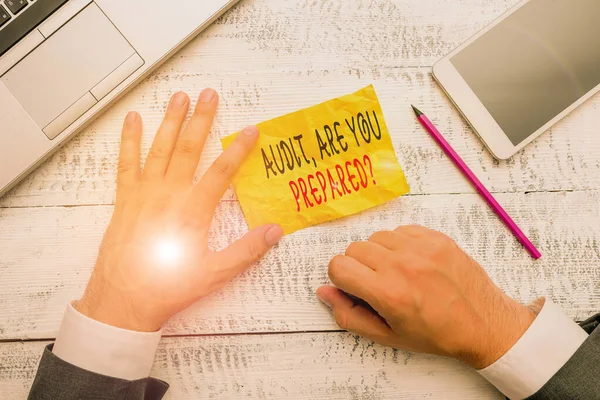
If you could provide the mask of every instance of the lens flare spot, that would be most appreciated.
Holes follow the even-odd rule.
[[[158,261],[161,265],[169,266],[176,265],[180,262],[183,256],[183,250],[181,244],[177,240],[169,239],[161,239],[156,244],[156,249],[155,253]]]

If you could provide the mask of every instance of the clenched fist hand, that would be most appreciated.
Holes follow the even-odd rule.
[[[385,345],[407,350],[449,356],[463,361],[478,369],[489,366],[503,355],[514,345],[535,319],[535,314],[506,295],[493,283],[481,266],[466,254],[448,237],[438,232],[417,226],[407,226],[391,231],[374,233],[367,242],[352,243],[343,255],[336,256],[329,264],[329,278],[337,287],[322,287],[317,290],[318,297],[333,310],[337,323],[343,328]],[[365,301],[377,312],[351,299],[345,292]]]

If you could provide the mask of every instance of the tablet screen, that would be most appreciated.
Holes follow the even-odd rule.
[[[516,146],[586,94],[600,84],[600,0],[532,0],[494,27],[451,59],[454,66],[512,142]]]

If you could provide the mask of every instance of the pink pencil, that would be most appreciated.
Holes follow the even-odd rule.
[[[412,107],[419,121],[452,161],[471,183],[508,228],[517,238],[535,260],[540,258],[541,254],[522,231],[486,188],[465,163],[445,139],[429,119],[420,111],[416,107]]]

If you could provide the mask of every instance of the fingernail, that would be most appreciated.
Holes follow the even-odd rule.
[[[328,298],[324,295],[318,292],[317,291],[317,296],[321,302],[327,306],[327,307],[331,309],[332,307],[330,302]]]
[[[130,125],[136,122],[138,118],[138,113],[133,111],[132,111],[128,113],[126,117],[125,122],[128,125]]]
[[[182,92],[177,92],[172,98],[171,103],[171,107],[174,107],[179,108],[185,106],[188,100],[188,96],[186,94]]]
[[[253,136],[258,135],[259,131],[257,127],[255,126],[250,126],[243,129],[242,132],[243,133],[248,136]]]
[[[208,88],[204,90],[203,90],[200,95],[199,97],[199,101],[203,103],[208,103],[212,102],[215,97],[216,93],[215,89]]]
[[[278,225],[274,225],[268,230],[267,231],[265,235],[265,239],[266,241],[269,246],[273,246],[279,242],[284,235],[284,232],[282,228]]]

